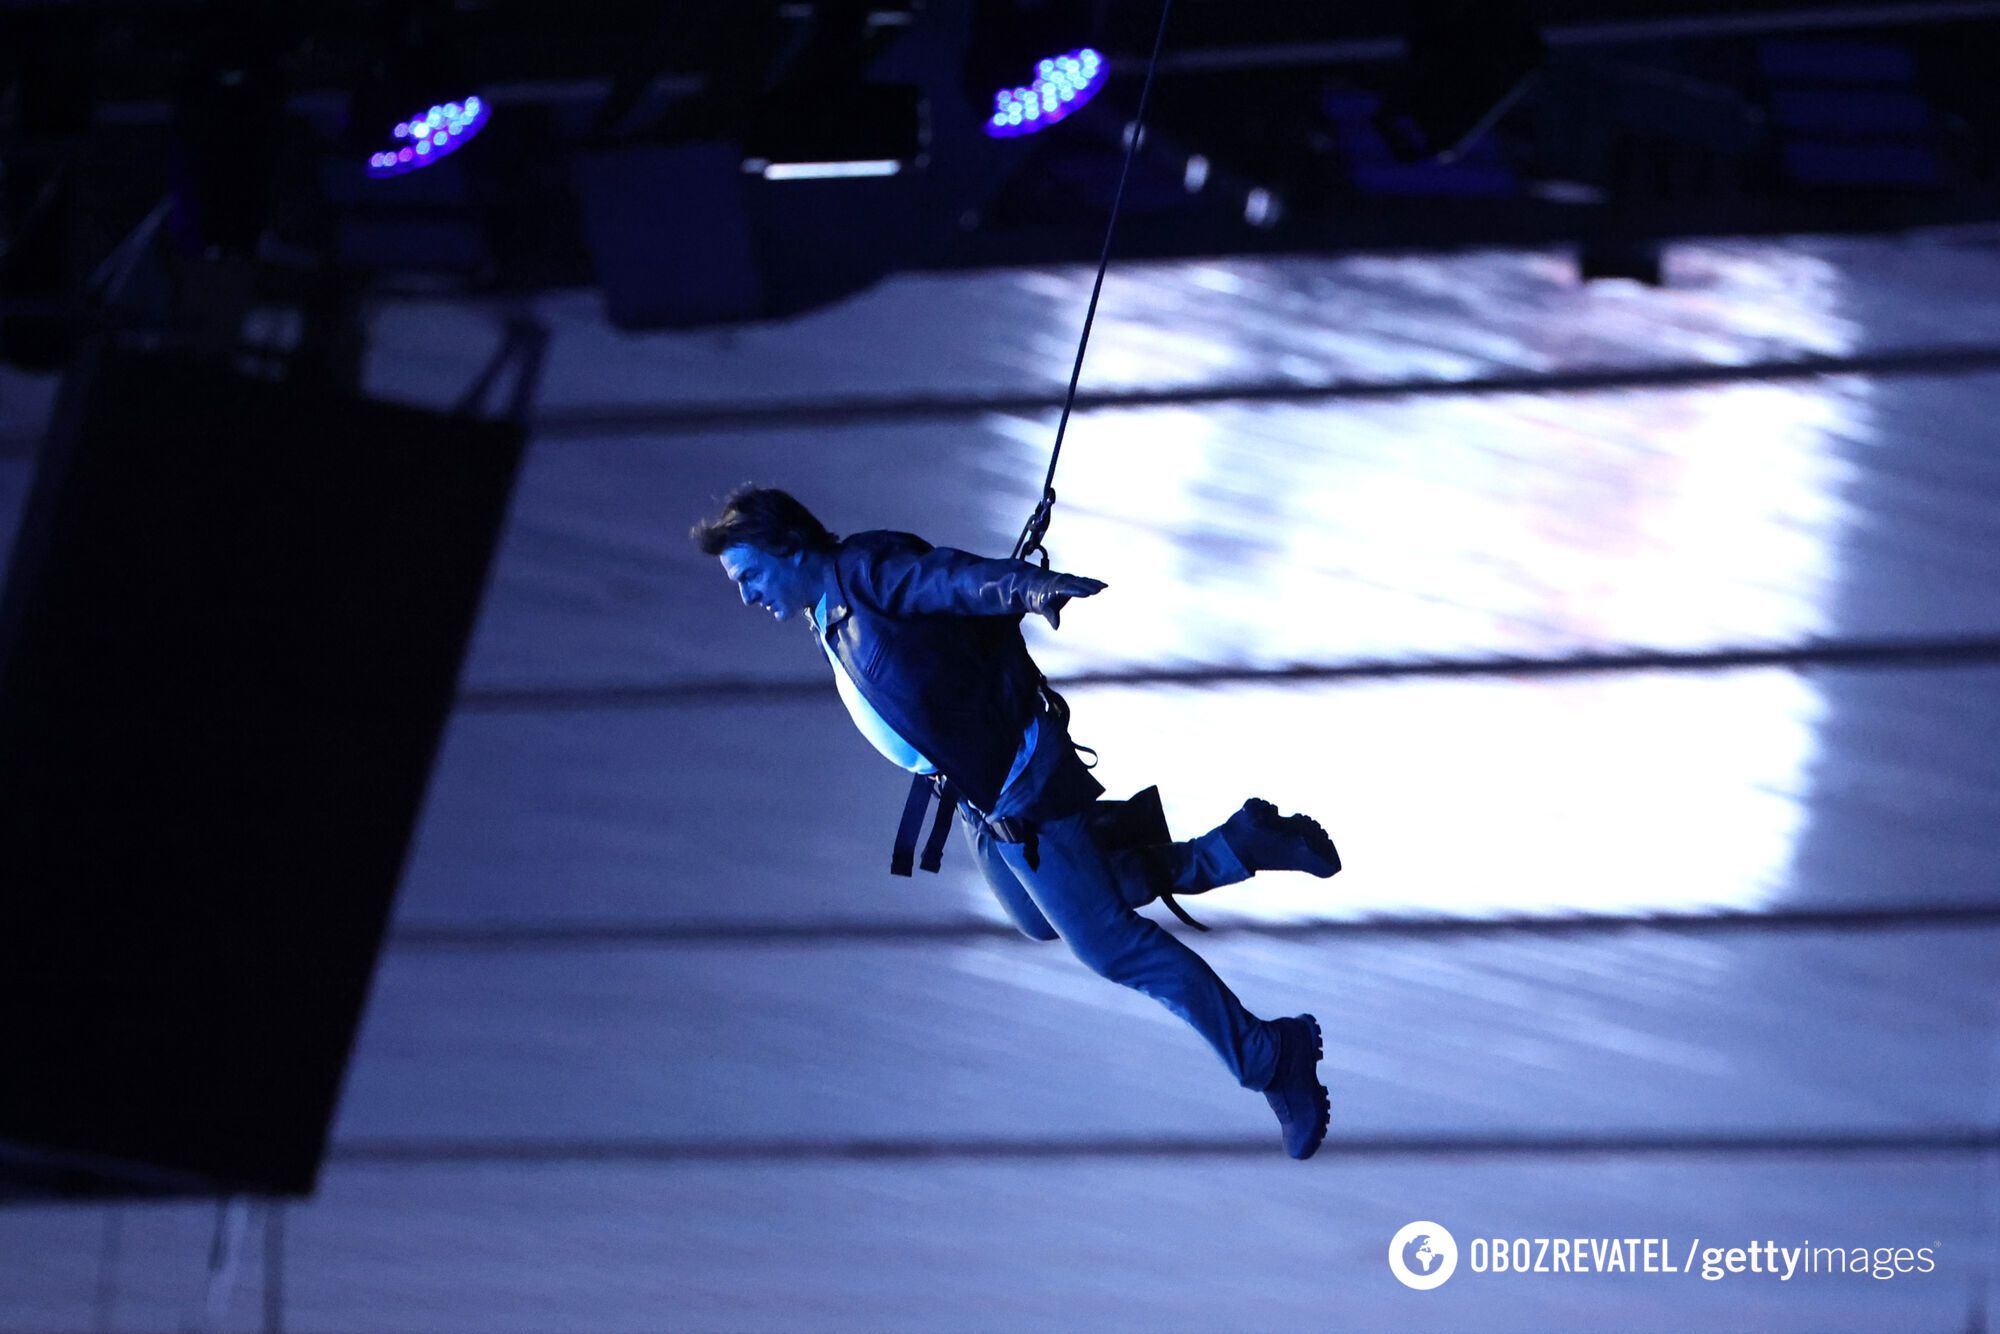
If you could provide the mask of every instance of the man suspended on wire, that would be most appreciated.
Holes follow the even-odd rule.
[[[1312,1014],[1266,1021],[1251,1014],[1196,953],[1135,909],[1158,897],[1191,924],[1174,900],[1279,868],[1329,877],[1341,868],[1335,846],[1317,823],[1253,798],[1218,828],[1189,842],[1171,842],[1154,788],[1125,802],[1105,800],[1067,733],[1067,708],[1029,657],[1019,626],[1024,614],[1043,614],[1054,628],[1069,599],[1096,595],[1105,584],[1013,559],[986,559],[899,532],[869,531],[839,540],[786,491],[744,487],[728,497],[719,516],[696,525],[691,535],[705,554],[717,556],[745,602],[786,621],[803,614],[832,670],[836,689],[864,736],[886,757],[916,775],[892,859],[892,873],[908,874],[930,796],[941,802],[921,863],[936,871],[952,806],[987,881],[1018,928],[1036,940],[1062,939],[1093,972],[1158,999],[1202,1034],[1243,1086],[1263,1091],[1279,1118],[1286,1150],[1300,1160],[1314,1154],[1327,1130],[1330,1100],[1315,1071],[1323,1046]]]

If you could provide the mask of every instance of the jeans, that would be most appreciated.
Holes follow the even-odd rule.
[[[1157,847],[1106,849],[1094,831],[1091,807],[1037,822],[1037,865],[1029,866],[1025,845],[999,841],[972,809],[960,806],[961,827],[988,882],[1016,927],[1035,940],[1062,939],[1083,964],[1103,977],[1153,997],[1201,1033],[1243,1087],[1263,1090],[1275,1074],[1278,1052],[1276,1026],[1251,1014],[1201,957],[1171,933],[1134,910],[1162,892],[1194,894],[1250,876],[1217,830],[1192,840]],[[1035,778],[1064,763],[1078,764],[1063,728],[1045,725],[1041,741],[1063,753],[1037,757],[1021,779],[1003,793],[993,815],[1009,820],[1035,807],[1039,788]]]

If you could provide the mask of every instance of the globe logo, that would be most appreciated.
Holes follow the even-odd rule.
[[[1448,1230],[1435,1222],[1420,1220],[1406,1225],[1397,1231],[1388,1248],[1389,1267],[1399,1282],[1412,1289],[1427,1290],[1440,1286],[1452,1276],[1458,1260],[1458,1245]]]

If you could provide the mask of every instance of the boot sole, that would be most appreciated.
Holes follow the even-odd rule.
[[[1308,1013],[1301,1016],[1311,1030],[1314,1043],[1314,1076],[1316,1087],[1315,1097],[1319,1114],[1316,1130],[1303,1151],[1297,1157],[1300,1162],[1312,1157],[1322,1144],[1330,1126],[1330,1094],[1318,1077],[1316,1068],[1324,1056],[1323,1039],[1320,1027],[1315,1016]]]

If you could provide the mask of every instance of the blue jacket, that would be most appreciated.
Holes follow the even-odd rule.
[[[984,811],[992,812],[1029,718],[1040,707],[1046,681],[1029,655],[1019,627],[1023,616],[1044,611],[1055,575],[1028,561],[984,558],[956,549],[934,547],[910,533],[871,530],[845,538],[834,557],[836,589],[829,592],[824,636],[829,650],[884,721],[935,765],[962,795]],[[1045,743],[1069,745],[1065,728],[1046,728]]]

